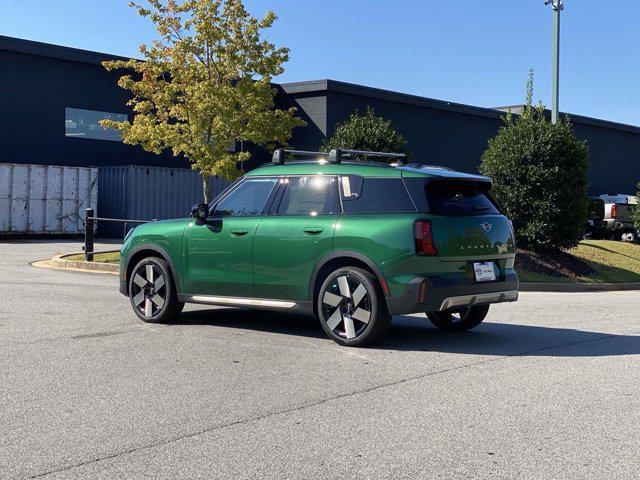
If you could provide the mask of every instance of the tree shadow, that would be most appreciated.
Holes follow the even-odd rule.
[[[460,333],[443,332],[433,327],[425,316],[396,316],[390,329],[381,340],[365,348],[378,351],[387,350],[414,352],[432,352],[488,356],[516,355],[550,357],[589,357],[635,355],[640,354],[640,336],[603,333],[567,328],[500,323],[486,321],[474,330]],[[216,308],[183,312],[179,319],[171,324],[178,329],[180,325],[198,325],[251,330],[326,340],[330,343],[316,318],[288,313],[227,308]]]

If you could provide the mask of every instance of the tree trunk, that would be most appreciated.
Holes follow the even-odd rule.
[[[211,200],[211,195],[209,179],[210,177],[209,175],[201,174],[202,180],[204,203],[205,203],[209,204]]]

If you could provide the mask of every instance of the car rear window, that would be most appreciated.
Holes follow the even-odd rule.
[[[340,177],[340,189],[344,212],[348,214],[371,213],[395,213],[416,212],[415,208],[401,178],[367,178],[356,175],[346,175]]]
[[[453,180],[426,180],[418,178],[405,178],[405,182],[415,204],[419,211],[431,213],[437,215],[469,215],[500,214],[497,204],[491,195],[489,183],[481,182]]]

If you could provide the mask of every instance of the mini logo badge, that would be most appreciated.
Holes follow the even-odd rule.
[[[487,222],[483,222],[481,225],[484,230],[488,233],[492,228],[492,224],[491,224]]]

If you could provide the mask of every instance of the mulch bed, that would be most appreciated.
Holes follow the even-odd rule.
[[[515,264],[516,270],[520,269],[529,271],[538,274],[556,277],[567,277],[571,278],[578,277],[583,277],[595,274],[596,272],[588,263],[563,251],[541,254],[519,249],[516,254]]]

